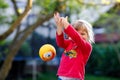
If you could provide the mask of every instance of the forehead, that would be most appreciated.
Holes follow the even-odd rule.
[[[77,29],[78,32],[83,33],[88,33],[86,29],[80,28],[82,29]]]
[[[78,31],[87,32],[88,34],[87,28],[82,26],[78,26],[80,27],[76,27],[74,28]]]
[[[79,30],[86,31],[87,33],[87,29],[85,23],[79,21],[75,21],[77,22],[73,23],[73,27],[77,30]]]

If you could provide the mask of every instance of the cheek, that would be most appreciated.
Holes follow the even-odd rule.
[[[85,39],[85,36],[83,35],[80,36],[84,39]]]
[[[84,40],[87,40],[87,36],[85,35],[83,36],[82,36]]]
[[[86,40],[86,38],[87,37],[83,36],[83,39]]]

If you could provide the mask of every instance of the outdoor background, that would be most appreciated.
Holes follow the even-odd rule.
[[[59,12],[61,16],[68,16],[69,21],[70,23],[74,21],[79,19],[83,19],[86,20],[92,24],[95,35],[95,44],[91,44],[93,45],[93,50],[89,60],[86,66],[86,69],[85,80],[120,80],[120,0],[0,0],[0,80],[57,80],[57,76],[56,75],[59,64],[60,58],[63,51],[63,49],[59,48],[56,44],[55,38],[56,34],[56,26],[53,17],[54,12]],[[40,47],[45,44],[51,44],[55,47],[57,55],[54,59],[48,62],[45,62],[40,59],[39,55],[39,51]]]

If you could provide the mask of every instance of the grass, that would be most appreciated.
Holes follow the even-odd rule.
[[[55,72],[50,72],[48,73],[39,73],[37,79],[38,80],[57,80],[57,77]],[[120,78],[116,78],[110,77],[101,76],[89,75],[88,74],[85,76],[85,80],[120,80]],[[23,79],[26,80],[32,80],[32,78],[26,78],[28,79]]]
[[[57,77],[55,72],[50,72],[46,73],[38,73],[37,80],[57,80]],[[28,77],[30,78],[23,79],[26,80],[32,80],[32,77]]]
[[[111,77],[101,76],[90,75],[86,75],[85,78],[85,80],[120,80],[120,78],[115,78]]]

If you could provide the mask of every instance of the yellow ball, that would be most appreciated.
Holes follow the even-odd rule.
[[[44,61],[49,61],[53,59],[56,55],[56,51],[54,47],[50,44],[44,44],[39,50],[39,54],[40,58]]]

